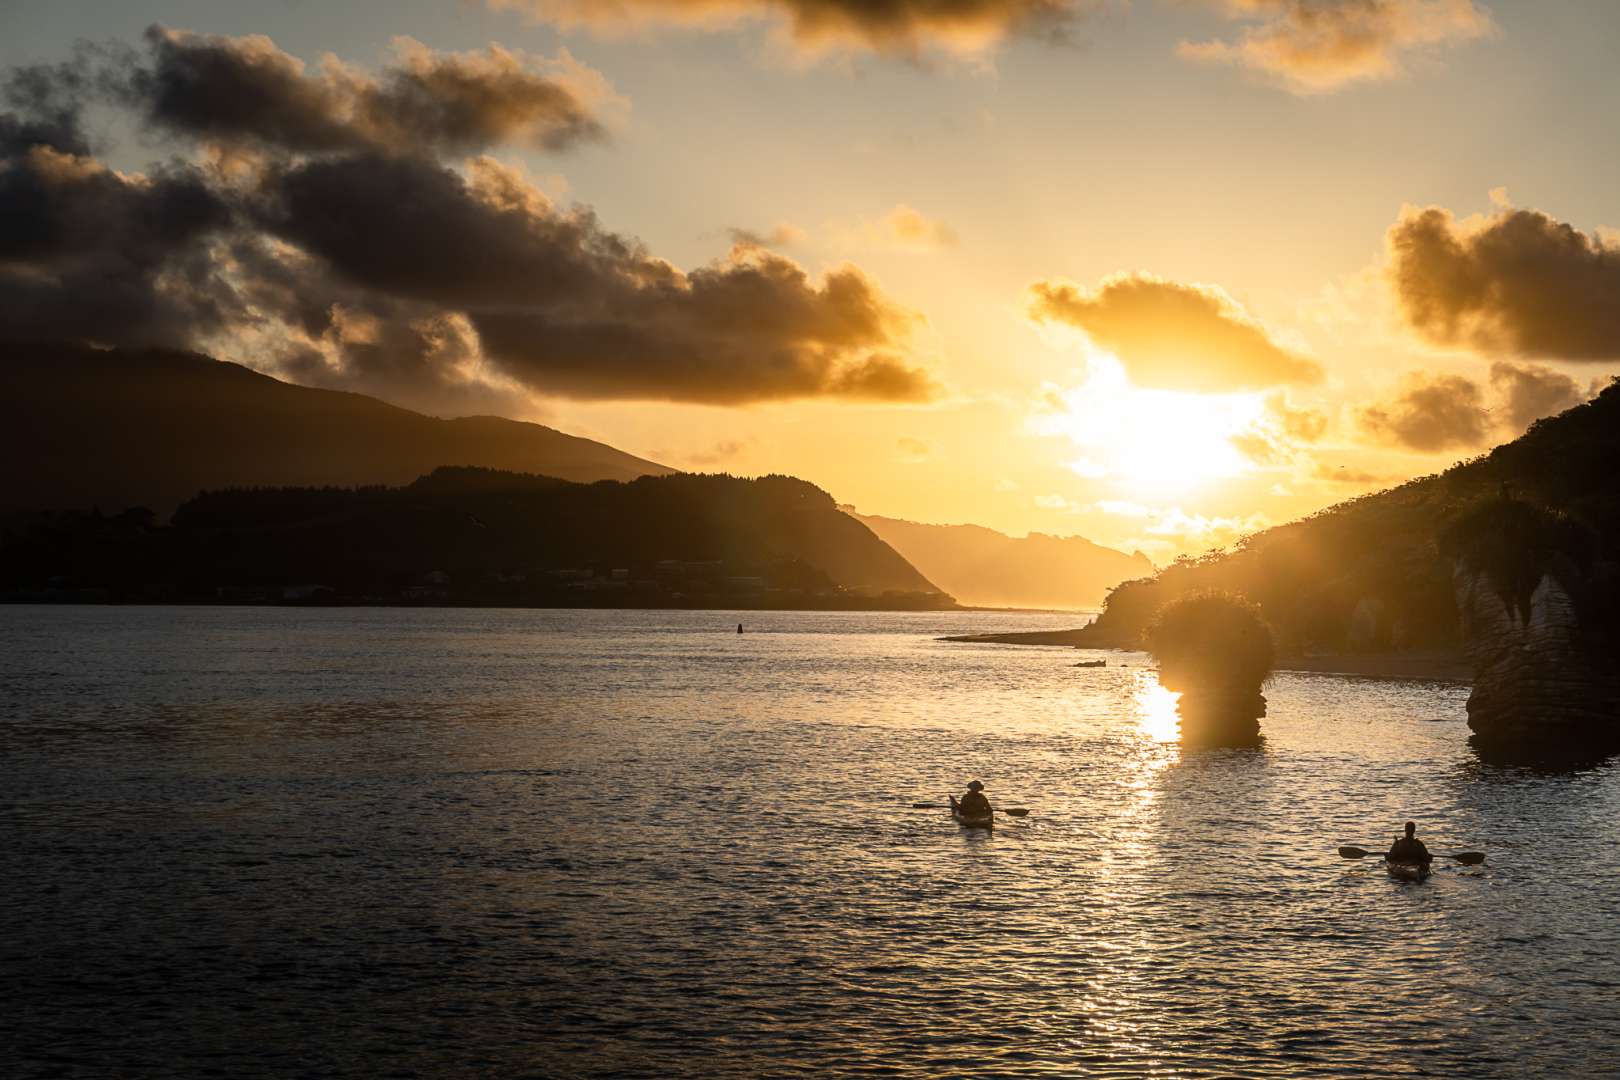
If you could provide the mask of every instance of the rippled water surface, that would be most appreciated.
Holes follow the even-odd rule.
[[[1073,651],[939,643],[937,633],[1071,625],[1072,617],[1025,615],[90,608],[0,608],[0,956],[0,1062],[6,1075],[1067,1075],[1615,1075],[1620,1025],[1620,771],[1611,763],[1560,773],[1481,763],[1468,747],[1463,687],[1280,674],[1259,750],[1182,751],[1170,702],[1140,655],[1110,654],[1107,669],[1076,669]],[[1410,816],[1434,850],[1487,849],[1484,867],[1446,863],[1423,885],[1393,883],[1376,864],[1341,861],[1337,845],[1384,846]],[[1033,809],[989,834],[959,831],[942,811],[912,810],[979,777],[999,804]]]

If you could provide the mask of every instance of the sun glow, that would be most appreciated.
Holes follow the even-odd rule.
[[[1086,378],[1078,387],[1051,395],[1052,411],[1033,420],[1034,428],[1044,434],[1068,436],[1082,453],[1068,465],[1078,474],[1089,479],[1109,478],[1135,495],[1174,495],[1247,471],[1251,463],[1232,442],[1233,437],[1252,429],[1262,418],[1264,403],[1261,394],[1194,394],[1132,386],[1119,362],[1108,354],[1094,353],[1088,361]]]

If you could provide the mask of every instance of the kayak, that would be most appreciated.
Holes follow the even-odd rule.
[[[1428,863],[1414,862],[1386,862],[1387,871],[1392,878],[1403,881],[1420,882],[1430,876],[1430,867]]]
[[[963,814],[960,810],[959,804],[955,796],[950,796],[951,811],[954,820],[962,827],[972,829],[976,828],[989,829],[993,828],[993,814],[987,814],[981,817],[971,817]]]

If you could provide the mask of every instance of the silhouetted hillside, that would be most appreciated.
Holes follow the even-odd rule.
[[[1109,590],[1122,581],[1152,571],[1152,563],[1142,554],[1127,555],[1077,536],[1061,537],[1035,533],[1020,539],[977,525],[935,525],[850,512],[930,579],[967,605],[1048,608],[1094,608],[1100,606]]]
[[[1241,594],[1258,604],[1285,651],[1453,647],[1460,641],[1451,560],[1440,549],[1440,535],[1466,509],[1504,492],[1565,514],[1593,536],[1593,559],[1611,563],[1620,553],[1620,381],[1593,400],[1557,416],[1538,421],[1520,438],[1446,471],[1328,508],[1310,517],[1247,537],[1229,551],[1179,561],[1153,577],[1124,583],[1110,595],[1104,613],[1094,625],[1075,633],[1071,643],[1098,646],[1134,646],[1156,611],[1168,600],[1195,591],[1220,590]]]
[[[403,484],[442,465],[472,465],[545,474],[575,481],[622,480],[674,471],[603,445],[537,425],[492,417],[436,419],[357,394],[300,387],[194,353],[157,350],[97,350],[65,345],[0,345],[0,453],[8,464],[0,491],[0,511],[140,506],[165,514],[200,490],[244,486]]]
[[[36,599],[346,600],[500,603],[572,606],[882,607],[952,607],[951,600],[861,524],[839,511],[830,496],[804,481],[774,475],[755,480],[683,474],[583,485],[547,477],[447,467],[404,487],[243,489],[204,493],[178,508],[169,527],[155,527],[150,513],[40,515],[10,528],[0,549],[0,593]]]

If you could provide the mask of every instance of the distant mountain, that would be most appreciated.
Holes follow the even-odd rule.
[[[803,480],[775,475],[757,479],[681,474],[588,484],[473,468],[443,468],[405,487],[244,489],[204,493],[180,506],[166,528],[139,512],[42,514],[15,521],[0,540],[0,592],[14,599],[345,600],[531,604],[536,606],[902,608],[951,608],[953,601],[869,530],[838,510],[831,496]]]
[[[1045,608],[1093,608],[1101,605],[1108,591],[1122,581],[1153,572],[1153,564],[1140,552],[1128,555],[1077,536],[1063,537],[1034,533],[1020,539],[977,525],[936,525],[878,516],[862,515],[845,509],[931,579],[966,605]]]
[[[64,345],[33,346],[0,344],[0,453],[7,465],[0,489],[0,511],[101,507],[111,510],[142,504],[164,515],[200,490],[250,486],[404,484],[442,465],[470,465],[539,473],[574,481],[623,480],[675,471],[591,440],[570,436],[540,425],[490,417],[436,419],[357,394],[294,386],[239,366],[192,353],[157,350],[100,350]]]

